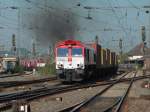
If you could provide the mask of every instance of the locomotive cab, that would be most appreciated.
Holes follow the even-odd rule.
[[[58,44],[55,50],[56,58],[56,70],[58,79],[60,80],[69,82],[74,81],[80,81],[84,78],[82,78],[84,73],[84,47],[80,44],[78,43],[80,42],[72,41],[65,41],[64,43],[60,43],[59,46]]]

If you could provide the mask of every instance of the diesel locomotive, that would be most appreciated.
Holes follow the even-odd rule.
[[[55,53],[56,69],[56,73],[59,80],[64,81],[70,82],[75,81],[81,81],[85,79],[89,79],[89,78],[94,76],[98,77],[102,77],[109,74],[114,73],[117,71],[117,56],[115,52],[112,52],[108,49],[104,49],[96,42],[88,43],[84,43],[80,41],[76,40],[67,40],[59,42],[55,45]]]

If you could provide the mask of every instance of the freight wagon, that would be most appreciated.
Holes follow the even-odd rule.
[[[66,40],[56,44],[55,48],[55,52],[56,70],[57,76],[59,80],[64,81],[69,81],[67,82],[76,81],[80,81],[91,78],[92,77],[101,77],[99,78],[115,73],[117,70],[117,61],[116,54],[115,52],[111,52],[109,51],[111,50],[102,48],[98,43],[82,43],[81,41],[75,40]]]
[[[37,59],[39,58],[35,59],[30,58],[32,59],[25,58],[27,59],[20,59],[20,65],[23,66],[25,70],[29,70],[30,71],[34,69],[35,68],[39,67],[43,67],[47,64],[46,63],[43,59]]]

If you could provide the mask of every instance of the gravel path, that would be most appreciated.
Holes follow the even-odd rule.
[[[61,82],[55,81],[47,81],[45,82],[44,82],[32,84],[23,85],[17,86],[6,88],[0,88],[0,94],[6,94],[12,92],[16,92],[30,90],[37,88],[43,87],[51,85],[55,85]],[[26,75],[16,76],[12,77],[0,78],[0,82],[13,81],[29,81],[41,79],[52,77],[53,77],[55,76],[42,75],[44,76],[40,75],[36,75],[30,74],[32,75]]]
[[[63,109],[74,105],[75,104],[77,104],[90,97],[94,95],[98,92],[105,88],[107,86],[102,86],[104,87],[98,87],[83,89],[79,89],[76,91],[69,92],[57,95],[55,95],[48,97],[38,100],[31,102],[31,110],[34,112],[56,112]],[[62,102],[61,100],[57,100],[57,99],[61,99],[62,97]]]
[[[80,89],[76,91],[69,92],[57,95],[50,96],[45,98],[41,99],[31,102],[31,109],[32,111],[41,112],[56,112],[63,109],[67,107],[74,106],[72,105],[77,104],[90,97],[94,95],[106,87],[107,86],[103,86],[99,87],[96,87],[84,89]],[[120,84],[118,84],[111,89],[111,91],[107,92],[109,93],[103,95],[103,97],[107,96],[107,97],[111,96],[110,97],[114,96],[112,97],[117,97],[122,95],[125,89],[128,85],[128,84],[121,83],[122,85],[121,87]],[[115,77],[118,78],[122,76],[120,76]],[[55,100],[57,99],[63,99],[61,100]],[[133,74],[129,74],[129,76],[131,75]]]
[[[141,87],[142,83],[147,80],[149,79],[144,79],[142,80],[141,80],[134,82],[130,92],[129,93],[129,98],[128,96],[126,103],[125,101],[125,105],[123,109],[122,108],[122,112],[150,112],[150,89],[144,88]]]
[[[59,94],[57,95],[47,96],[40,99],[35,100],[30,103],[31,109],[32,112],[57,112],[63,109],[75,105],[73,104],[77,104],[85,100],[94,95],[105,88],[107,86],[96,87],[84,89],[79,89],[75,91],[68,92]],[[147,89],[141,87],[142,82],[148,79],[144,79],[139,81],[134,82],[130,92],[129,95],[129,99],[127,99],[126,104],[123,109],[122,111],[125,112],[150,112],[150,108],[148,105],[150,104],[150,100],[142,98],[141,96],[146,95],[150,95],[150,91]],[[115,97],[122,96],[124,93],[129,84],[129,83],[125,82],[127,83],[120,83],[114,86],[106,93],[101,96],[109,98]],[[137,77],[142,75],[142,71],[138,71]],[[127,77],[131,77],[135,74],[131,73],[126,76]],[[117,76],[118,79],[121,76]]]

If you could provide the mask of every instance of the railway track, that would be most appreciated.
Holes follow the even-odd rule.
[[[45,78],[33,80],[25,81],[10,81],[0,82],[0,88],[7,88],[12,87],[25,85],[39,83],[43,82],[52,81],[57,79],[57,77],[48,77],[50,78]],[[21,75],[18,74],[10,76],[11,77],[15,76],[19,76]],[[3,77],[2,75],[2,79],[3,78],[7,77],[7,75]],[[28,75],[33,74],[31,73],[27,73],[29,74],[25,74]],[[114,81],[116,80],[111,80]],[[9,76],[9,75],[8,74],[8,76]]]
[[[107,85],[111,86],[118,82],[128,81],[131,79],[122,79],[123,77],[129,73],[127,73],[118,80],[113,80],[112,82],[110,81],[103,83],[95,84],[91,84],[79,85],[81,84],[73,85],[69,85],[69,86],[60,85],[54,86],[56,87],[49,86],[42,88],[37,89],[29,91],[20,92],[8,94],[2,95],[0,95],[0,100],[1,104],[0,106],[0,110],[10,106],[12,105],[12,101],[15,100],[21,100],[23,99],[27,101],[31,101],[38,98],[48,95],[52,95],[55,94],[69,91],[83,88],[93,87],[98,86]],[[150,77],[150,76],[142,76],[144,77],[140,76],[142,77],[136,77],[135,81],[136,80],[138,80],[144,78]]]
[[[70,107],[64,109],[58,112],[79,112],[90,111],[89,108],[90,108],[94,109],[92,107],[88,107],[92,105],[93,105],[94,99],[96,103],[96,99],[97,101],[99,96],[100,97],[112,87],[116,84],[117,84],[124,81],[130,81],[130,83],[127,89],[126,90],[125,94],[120,98],[118,98],[114,103],[113,101],[113,105],[112,103],[110,107],[110,105],[104,109],[98,110],[101,112],[108,112],[113,108],[116,106],[115,111],[113,112],[119,112],[122,105],[131,87],[133,82],[136,80],[142,79],[147,77],[143,76],[136,77],[136,72],[134,73],[134,77],[130,78],[126,80],[121,79],[124,77],[122,77],[119,79],[115,81],[110,84],[105,88],[101,91],[88,99],[84,101]]]
[[[41,83],[42,82],[53,81],[57,79],[56,77],[47,77],[49,78],[44,78],[32,80],[24,81],[10,81],[0,82],[0,88],[6,88],[10,87],[19,86],[30,84]]]
[[[130,81],[129,87],[127,89],[124,95],[121,97],[121,99],[117,105],[117,107],[115,108],[114,112],[119,112],[127,95],[128,95],[129,91],[131,89],[131,87],[134,81],[134,78],[135,76],[132,78],[132,80]],[[136,74],[135,74],[136,75]]]
[[[127,96],[131,88],[136,76],[136,73],[135,73],[133,78],[131,78],[130,83],[125,92],[120,99],[120,100],[117,105],[118,106],[114,105],[111,107],[105,110],[104,112],[108,112],[114,108],[114,107],[116,108],[112,111],[115,112],[120,112],[121,106],[122,108],[123,103]]]
[[[4,78],[17,76],[27,75],[31,75],[33,73],[31,72],[29,73],[20,73],[12,74],[0,75],[0,78]]]
[[[113,82],[109,81],[109,82],[94,84],[83,84],[85,85],[81,84],[77,84],[69,86],[62,86],[61,83],[58,87],[58,85],[54,86],[41,87],[41,88],[33,90],[20,92],[13,93],[9,94],[3,95],[0,96],[0,102],[3,102],[11,100],[15,100],[25,98],[27,98],[28,95],[28,98],[32,98],[34,95],[34,99],[35,97],[40,95],[41,96],[48,94],[52,94],[60,92],[63,92],[71,90],[75,90],[77,89],[91,87],[92,85],[92,87],[96,86],[107,85]],[[128,74],[127,72],[124,76],[123,74],[123,77]]]

